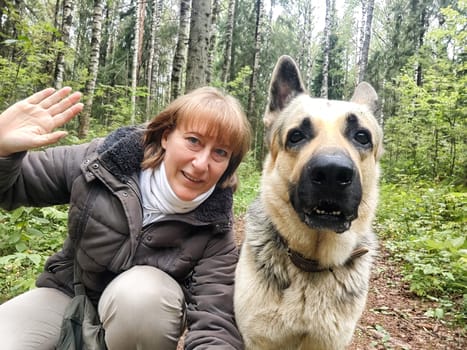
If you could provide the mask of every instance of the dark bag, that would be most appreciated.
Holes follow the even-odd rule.
[[[96,310],[90,299],[86,296],[84,286],[80,281],[80,270],[75,258],[74,266],[75,292],[75,296],[65,310],[64,316],[61,327],[61,331],[56,350],[107,350],[104,338],[104,330],[101,324]]]

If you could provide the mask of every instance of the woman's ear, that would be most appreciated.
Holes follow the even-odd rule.
[[[161,145],[162,149],[166,150],[166,147],[168,140],[167,140],[169,135],[171,131],[171,129],[166,129],[162,134],[161,141]]]

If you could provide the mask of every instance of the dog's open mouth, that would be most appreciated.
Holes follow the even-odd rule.
[[[341,233],[349,229],[351,223],[356,217],[356,215],[344,212],[343,208],[337,203],[324,201],[311,208],[303,211],[304,216],[303,218],[305,223],[309,226],[316,229],[326,229]]]

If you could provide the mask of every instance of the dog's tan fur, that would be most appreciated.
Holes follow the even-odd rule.
[[[382,132],[374,116],[377,106],[377,97],[372,87],[365,83],[358,86],[350,102],[312,98],[306,94],[295,62],[289,56],[282,56],[277,64],[271,81],[269,103],[264,118],[269,149],[264,165],[259,198],[252,205],[247,215],[244,240],[236,273],[235,302],[236,319],[247,349],[281,350],[292,349],[342,349],[350,343],[357,322],[365,306],[371,266],[377,243],[371,228],[377,202],[378,162],[382,152]],[[310,168],[310,160],[317,155],[332,156],[340,152],[353,163],[361,184],[361,199],[358,206],[358,217],[352,220],[348,228],[335,230],[325,227],[316,227],[299,215],[291,200],[291,188],[298,184],[305,169]],[[313,134],[296,149],[287,146],[287,135],[295,128],[307,127],[308,119]],[[292,263],[289,251],[295,251],[304,258],[319,263],[319,269],[315,272],[307,272]],[[371,146],[357,144],[353,138],[353,124],[358,124],[357,129],[369,130]],[[358,247],[369,251],[361,256],[351,257]]]

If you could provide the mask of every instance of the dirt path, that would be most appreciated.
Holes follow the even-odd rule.
[[[398,269],[391,260],[388,252],[383,247],[375,264],[372,276],[366,309],[362,316],[355,332],[353,341],[348,350],[369,350],[373,349],[396,350],[467,350],[467,329],[455,328],[450,328],[442,322],[424,315],[429,308],[436,308],[435,304],[428,301],[423,301],[410,293]],[[243,235],[243,221],[239,218],[236,223],[237,240],[241,242]],[[181,350],[183,345],[183,338],[177,350]]]
[[[435,304],[428,301],[423,301],[409,292],[408,288],[396,266],[392,263],[388,252],[383,249],[376,262],[371,281],[366,310],[362,316],[354,336],[354,340],[349,350],[374,349],[425,349],[429,350],[434,349],[439,350],[443,349],[456,350],[467,349],[466,330],[459,328],[451,328],[439,321],[424,315],[429,308],[436,308]]]

